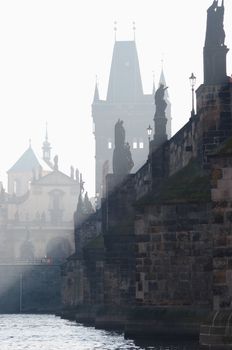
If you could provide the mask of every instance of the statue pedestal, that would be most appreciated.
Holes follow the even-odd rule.
[[[220,84],[224,83],[228,81],[228,78],[226,72],[226,56],[229,50],[225,45],[223,46],[205,46],[204,49],[204,84],[209,85]]]
[[[164,114],[164,116],[156,116],[156,114],[154,118],[155,126],[155,132],[153,140],[151,143],[151,151],[153,151],[156,149],[166,141],[167,141],[166,127],[167,121],[167,119]]]

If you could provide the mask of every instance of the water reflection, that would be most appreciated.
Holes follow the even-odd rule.
[[[198,350],[198,346],[193,344],[179,343],[174,344],[169,342],[168,343],[136,341],[129,339],[124,339],[123,334],[115,332],[110,332],[102,330],[97,330],[92,327],[85,327],[82,325],[67,321],[51,315],[0,315],[0,350],[69,350]]]

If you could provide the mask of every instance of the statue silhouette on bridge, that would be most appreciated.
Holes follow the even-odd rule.
[[[115,125],[115,148],[113,154],[113,173],[117,175],[124,175],[129,174],[134,165],[131,154],[129,143],[125,143],[125,130],[123,126],[123,121],[119,119],[117,123]]]
[[[225,38],[225,34],[223,22],[224,22],[224,0],[222,0],[222,2],[221,6],[218,6],[218,0],[214,0],[212,5],[208,8],[207,13],[207,21],[206,38],[205,45],[208,46],[224,46]]]

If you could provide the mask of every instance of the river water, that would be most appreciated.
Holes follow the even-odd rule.
[[[152,344],[139,344],[132,340],[125,340],[123,334],[94,329],[93,327],[88,327],[50,315],[0,315],[0,349],[3,350],[75,350],[198,350],[198,346],[193,344],[172,344],[168,343],[162,344],[156,342]]]

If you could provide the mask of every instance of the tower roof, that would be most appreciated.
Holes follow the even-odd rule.
[[[166,87],[166,82],[164,74],[163,68],[162,68],[160,76],[159,85],[162,84]],[[165,97],[168,98],[169,96],[168,89],[166,89],[165,92]]]
[[[29,147],[17,161],[8,171],[8,173],[11,172],[28,172],[32,170],[34,168],[40,166],[45,170],[51,171],[51,169],[43,160],[38,158],[35,154],[30,145]]]
[[[44,140],[42,149],[51,149],[50,142],[49,144],[48,137],[48,133],[47,122],[46,124],[46,129],[45,136],[45,140]]]
[[[127,103],[134,102],[141,99],[143,96],[143,91],[140,71],[137,51],[135,41],[116,41],[114,46],[109,82],[108,87],[107,98],[107,102],[114,103]]]
[[[99,95],[98,84],[96,81],[94,95],[93,102],[98,102],[100,100]]]

